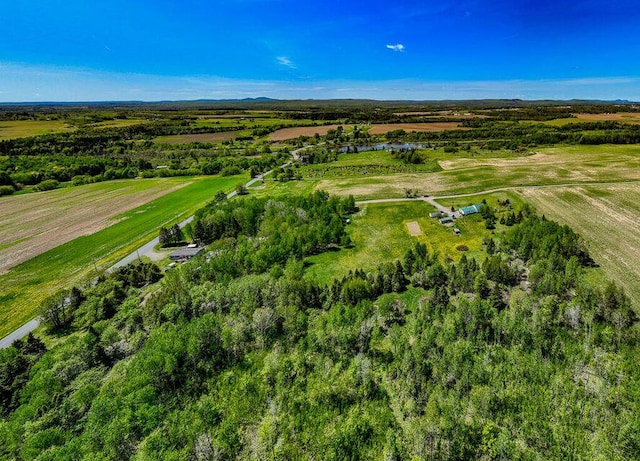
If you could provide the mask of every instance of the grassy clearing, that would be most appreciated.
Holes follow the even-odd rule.
[[[303,177],[308,178],[327,178],[350,177],[361,177],[371,175],[394,175],[400,173],[429,172],[441,171],[441,169],[435,159],[426,156],[423,164],[409,164],[400,159],[393,158],[390,152],[385,150],[378,151],[369,151],[354,153],[344,153],[339,155],[336,162],[309,165],[301,167],[300,171]]]
[[[380,263],[402,258],[407,249],[412,247],[417,240],[428,245],[429,252],[437,252],[443,261],[449,259],[457,262],[463,253],[455,249],[460,245],[466,245],[469,249],[466,255],[482,257],[482,239],[490,234],[480,220],[471,217],[457,220],[456,225],[462,232],[462,236],[454,236],[453,227],[440,225],[437,219],[429,217],[429,213],[435,210],[432,206],[422,201],[362,205],[360,211],[352,216],[351,224],[346,228],[354,244],[353,248],[320,254],[307,258],[307,273],[321,281],[328,282],[333,278],[341,276],[356,268],[371,270],[376,268]],[[405,223],[413,221],[418,222],[423,235],[411,237]]]
[[[271,175],[268,175],[262,182],[258,182],[248,189],[249,193],[258,197],[269,196],[296,195],[296,194],[305,195],[314,191],[318,182],[317,180],[306,179],[302,180],[280,181],[274,181]]]
[[[216,143],[225,141],[234,140],[238,137],[243,136],[248,136],[252,133],[248,130],[242,130],[238,131],[230,131],[214,133],[201,133],[195,134],[175,135],[161,136],[154,138],[154,142],[160,144],[175,144],[204,143]]]
[[[149,121],[144,119],[114,119],[88,125],[92,128],[98,129],[103,128],[119,128],[149,123]]]
[[[237,184],[247,180],[243,177],[213,178],[209,177],[197,179],[187,186],[117,217],[118,223],[91,235],[80,237],[40,255],[15,267],[0,277],[2,292],[0,296],[0,338],[37,315],[39,305],[46,295],[61,287],[80,282],[94,276],[96,272],[105,269],[138,247],[157,235],[159,227],[184,219],[213,198],[216,192],[221,190],[228,192]]]
[[[640,311],[640,267],[638,263],[640,257],[640,185],[620,185],[577,187],[568,187],[522,190],[522,196],[536,207],[538,211],[555,220],[568,225],[583,236],[593,257],[610,278],[622,286],[631,298],[637,311]]]
[[[620,113],[589,114],[576,113],[574,118],[567,118],[552,120],[544,122],[546,124],[556,126],[560,126],[572,123],[604,121],[616,121],[624,123],[636,124],[640,123],[640,113],[635,113],[624,112]]]
[[[342,126],[346,130],[352,129],[352,125],[324,125],[322,126],[311,126],[299,127],[283,128],[272,133],[267,137],[271,141],[284,141],[297,138],[301,136],[313,137],[316,133],[321,136],[326,135],[329,130],[335,130],[338,126]]]
[[[51,120],[47,121],[35,120],[20,120],[18,121],[0,121],[0,140],[6,140],[54,133],[75,131],[75,127],[62,120]]]
[[[472,193],[499,188],[544,185],[556,185],[632,181],[640,181],[640,145],[603,145],[601,146],[568,146],[540,149],[535,155],[511,158],[467,158],[452,156],[447,160],[441,159],[438,164],[445,170],[437,173],[419,172],[390,175],[371,175],[364,177],[345,177],[324,179],[318,183],[318,188],[342,195],[352,194],[358,199],[368,199],[402,197],[406,188],[417,190],[422,194],[441,195]]]
[[[469,129],[467,128],[459,128],[460,123],[456,122],[427,122],[425,123],[406,123],[384,124],[374,124],[368,131],[369,134],[384,134],[390,131],[397,130],[403,130],[406,132],[434,132],[447,130],[464,129]]]

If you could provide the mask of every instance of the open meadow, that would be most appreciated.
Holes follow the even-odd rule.
[[[406,132],[435,132],[447,130],[459,129],[460,124],[457,122],[426,122],[422,123],[406,123],[384,124],[373,124],[367,133],[374,135],[381,134],[385,134],[391,131],[399,130],[403,130]]]
[[[41,135],[74,131],[76,127],[63,120],[19,120],[15,121],[0,121],[0,140],[6,140]]]
[[[594,259],[612,280],[623,286],[635,305],[636,309],[640,310],[640,247],[640,184],[619,184],[617,185],[595,185],[591,186],[525,189],[519,192],[524,199],[535,206],[539,212],[557,221],[568,225],[583,236]]]
[[[352,125],[323,125],[319,126],[312,126],[298,127],[282,128],[268,135],[269,141],[284,141],[297,138],[301,136],[312,137],[316,134],[322,136],[327,134],[330,130],[334,130],[341,126],[346,130],[352,129]]]
[[[76,238],[36,256],[0,275],[0,338],[37,315],[40,302],[49,294],[61,287],[81,282],[96,275],[96,271],[104,270],[135,249],[157,236],[159,227],[179,222],[212,199],[218,190],[228,192],[238,184],[246,181],[246,177],[206,178],[186,178],[167,180],[164,184],[165,193],[161,194],[158,180],[135,180],[83,186],[93,201],[93,208],[101,206],[99,197],[94,196],[96,186],[115,208],[118,201],[128,201],[127,194],[138,198],[147,197],[146,202],[138,202],[136,207],[126,207],[107,219],[84,209],[85,214],[63,208],[57,208],[60,214],[72,216],[77,225],[83,225],[83,220],[95,215],[93,234],[78,233]],[[55,228],[46,229],[46,222],[42,222],[41,235],[35,234],[31,239],[52,238],[60,231]],[[148,181],[151,186],[147,192],[141,191],[141,184]],[[38,200],[38,193],[23,196]],[[75,206],[84,207],[81,200],[77,200]],[[11,251],[11,247],[6,244],[2,251]],[[69,189],[55,192],[69,193],[75,189]],[[152,199],[154,187],[158,198]],[[125,194],[119,194],[117,189],[125,189]],[[14,236],[17,241],[22,238],[19,234]],[[63,203],[58,202],[58,207],[64,207]]]
[[[537,149],[534,155],[505,158],[490,158],[485,156],[478,158],[467,157],[460,154],[453,154],[447,159],[439,157],[438,162],[443,171],[439,172],[417,172],[388,175],[372,175],[321,179],[316,188],[340,195],[354,195],[358,200],[397,197],[402,196],[406,188],[417,190],[420,194],[441,195],[476,193],[488,190],[528,186],[640,181],[640,145],[602,145],[600,146],[565,146]]]
[[[154,139],[154,142],[160,144],[170,144],[175,145],[179,144],[200,143],[216,143],[233,140],[240,136],[246,136],[250,134],[250,132],[246,130],[240,130],[236,131],[226,131],[214,133],[202,133],[178,135],[159,136]]]
[[[633,124],[640,124],[640,114],[632,112],[623,112],[619,113],[598,113],[594,114],[586,113],[575,113],[573,118],[564,118],[547,121],[546,124],[556,126],[560,126],[572,123],[587,122],[610,121]]]
[[[402,173],[417,172],[429,172],[440,171],[441,169],[435,159],[426,158],[422,163],[416,164],[410,164],[392,156],[388,150],[378,150],[376,151],[366,151],[355,153],[343,153],[338,155],[336,162],[314,164],[303,166],[299,169],[302,177],[316,179],[344,177],[362,177],[381,174],[385,175]]]
[[[423,201],[416,201],[364,204],[359,206],[359,211],[353,215],[347,229],[353,243],[353,248],[344,248],[339,251],[324,253],[307,258],[307,273],[324,282],[330,281],[333,277],[345,275],[348,271],[358,269],[373,270],[383,262],[402,259],[406,251],[417,242],[425,243],[430,253],[437,253],[442,261],[458,261],[464,252],[469,256],[476,256],[482,262],[482,239],[491,235],[491,231],[486,230],[483,222],[479,215],[456,220],[455,225],[441,225],[436,218],[430,218],[429,213],[435,211],[434,207]],[[461,235],[456,236],[453,231],[454,226],[461,230]],[[459,248],[466,247],[466,252],[460,251]]]

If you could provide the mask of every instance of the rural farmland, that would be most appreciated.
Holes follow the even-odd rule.
[[[115,224],[116,218],[133,209],[138,208],[162,196],[176,191],[193,183],[193,180],[185,180],[181,178],[166,178],[145,180],[123,180],[62,189],[35,194],[26,194],[8,198],[0,201],[0,214],[3,218],[0,228],[0,276],[11,268],[38,255],[79,237],[93,234],[110,225]]]
[[[326,2],[244,0],[160,2],[8,1],[1,2],[0,79],[0,461],[463,461],[640,461],[640,59],[639,1],[412,1]]]
[[[616,185],[547,188],[541,189],[524,189],[518,192],[526,201],[531,203],[542,213],[548,217],[570,226],[583,236],[595,260],[606,274],[625,288],[637,309],[640,309],[640,267],[638,263],[640,259],[640,184],[620,184]]]
[[[100,201],[99,197],[110,199],[111,206],[117,210],[117,214],[105,211],[110,220],[91,213],[76,193],[63,190],[51,201],[40,202],[41,214],[49,207],[58,207],[58,212],[68,216],[82,231],[72,236],[73,232],[64,221],[58,225],[68,229],[65,233],[56,228],[52,230],[46,226],[56,219],[55,214],[39,223],[40,231],[29,238],[38,252],[26,246],[24,251],[32,251],[31,258],[0,275],[0,284],[2,291],[0,298],[0,336],[3,336],[37,315],[40,303],[47,295],[59,288],[84,281],[102,271],[133,250],[156,236],[158,228],[179,222],[212,199],[217,191],[231,191],[236,185],[245,182],[246,178],[229,177],[225,178],[194,178],[163,181],[151,180],[147,187],[141,185],[142,180],[127,181],[86,186],[85,193],[89,199]],[[42,249],[47,247],[47,241],[55,236],[60,231],[64,236],[59,245],[41,254]],[[3,207],[12,200],[25,197],[39,202],[41,193],[2,199],[0,203]],[[6,243],[2,251],[9,256],[13,247],[23,242]],[[55,199],[70,193],[73,207]],[[84,222],[89,216],[93,217],[91,234]],[[118,207],[117,202],[127,201],[130,206]],[[14,230],[20,228],[19,220],[12,225]],[[102,207],[94,202],[93,207]]]

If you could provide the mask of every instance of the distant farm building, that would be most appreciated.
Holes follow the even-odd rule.
[[[188,247],[186,248],[182,248],[173,252],[169,256],[170,260],[173,261],[183,262],[188,260],[197,255],[204,249],[200,247]]]
[[[482,204],[473,204],[473,205],[462,207],[459,210],[460,214],[463,216],[479,213],[482,206],[485,206]]]
[[[444,224],[453,223],[453,218],[449,216],[438,219],[440,223],[440,224]]]
[[[446,216],[446,215],[444,212],[440,211],[435,211],[437,212],[432,212],[428,215],[432,218],[440,218]]]

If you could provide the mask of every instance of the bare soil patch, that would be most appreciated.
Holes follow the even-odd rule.
[[[287,128],[283,128],[270,134],[268,138],[271,141],[283,141],[296,138],[302,136],[306,136],[310,137],[316,134],[321,135],[326,135],[329,130],[334,130],[339,126],[343,126],[344,130],[352,128],[349,126],[343,125],[325,125],[323,126],[295,127]]]
[[[102,184],[78,187],[71,190],[67,189],[9,197],[0,200],[0,215],[2,219],[0,226],[0,274],[21,263],[78,237],[92,234],[114,223],[114,218],[126,212],[188,185],[189,182],[178,184],[160,182],[150,188],[141,190],[128,181],[121,188],[105,189]]]
[[[410,221],[412,222],[407,222],[406,225],[410,235],[413,236],[418,236],[422,235],[422,230],[418,222],[416,221]]]
[[[424,123],[410,123],[402,124],[404,123],[388,124],[374,124],[369,130],[369,134],[383,134],[395,130],[403,130],[407,132],[415,131],[418,132],[434,132],[447,130],[460,129],[460,124],[457,122],[426,122]]]

